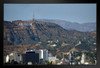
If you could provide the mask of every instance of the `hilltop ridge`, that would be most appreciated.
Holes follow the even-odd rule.
[[[70,30],[75,30],[83,32],[87,32],[96,31],[96,22],[88,22],[84,23],[86,22],[79,24],[81,23],[67,21],[63,20],[55,19],[37,19],[37,21],[47,22],[48,23],[52,22],[57,24],[61,26],[65,29]]]

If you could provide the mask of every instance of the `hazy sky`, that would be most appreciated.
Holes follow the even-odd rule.
[[[64,20],[72,22],[84,23],[91,22],[96,22],[96,5],[95,3],[93,4],[4,4],[4,20],[10,21],[19,20],[32,20],[33,16],[34,13],[35,20],[36,19],[57,19]]]

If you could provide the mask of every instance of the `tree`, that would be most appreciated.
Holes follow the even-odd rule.
[[[52,60],[51,62],[47,62],[47,65],[52,65]]]

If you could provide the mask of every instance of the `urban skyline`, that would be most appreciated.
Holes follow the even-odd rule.
[[[91,61],[90,59],[91,57],[87,54],[91,54],[87,52],[81,52],[75,51],[77,50],[67,52],[67,59],[64,55],[64,53],[62,53],[62,58],[60,59],[55,55],[53,56],[50,52],[49,53],[47,49],[37,49],[39,50],[34,49],[30,48],[32,49],[28,49],[23,53],[21,53],[21,54],[15,51],[11,52],[10,54],[5,57],[5,62],[3,63],[10,64],[20,64],[24,65],[22,64],[29,65],[96,65],[97,61],[95,58],[97,57],[94,56],[93,58],[95,59]]]

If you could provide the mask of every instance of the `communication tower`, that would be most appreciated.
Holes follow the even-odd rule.
[[[35,19],[35,15],[33,11],[33,22]]]

